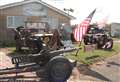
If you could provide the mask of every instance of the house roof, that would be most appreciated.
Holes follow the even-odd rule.
[[[70,15],[69,15],[63,11],[59,9],[48,4],[40,0],[23,0],[25,1],[17,2],[13,3],[1,6],[0,5],[0,9],[5,9],[11,7],[13,7],[25,4],[33,2],[36,2],[41,4],[59,13],[70,18],[71,19],[75,19],[75,17]]]

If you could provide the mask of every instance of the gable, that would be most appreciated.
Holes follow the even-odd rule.
[[[48,11],[46,6],[43,5],[39,3],[35,2],[32,2],[28,4],[24,4],[22,7],[23,13],[23,15],[28,16],[47,16],[47,11]]]

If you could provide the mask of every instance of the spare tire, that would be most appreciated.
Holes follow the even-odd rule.
[[[113,41],[114,40],[110,39],[105,43],[104,48],[104,49],[111,50],[113,46]]]
[[[52,82],[65,82],[70,76],[72,72],[72,68],[73,68],[71,64],[68,59],[65,58],[61,56],[57,56],[53,58],[48,62],[48,73],[49,81]]]

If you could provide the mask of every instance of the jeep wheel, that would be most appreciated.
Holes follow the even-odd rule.
[[[104,47],[105,45],[104,49],[106,49],[111,50],[113,46],[113,41],[114,40],[110,39],[105,43]]]

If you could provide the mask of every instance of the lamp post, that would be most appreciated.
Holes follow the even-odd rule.
[[[69,15],[70,12],[74,12],[75,11],[71,8],[67,9],[65,8],[62,10],[67,11],[68,15]]]

